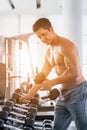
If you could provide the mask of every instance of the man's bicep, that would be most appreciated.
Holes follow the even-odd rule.
[[[78,74],[80,71],[80,67],[79,58],[77,53],[74,49],[74,51],[72,51],[69,55],[65,56],[64,60],[65,62],[66,67],[69,68],[69,69],[72,73],[74,75],[78,75]]]

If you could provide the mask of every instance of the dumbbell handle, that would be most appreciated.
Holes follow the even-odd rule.
[[[24,113],[22,114],[17,111],[18,112],[12,111],[11,112],[10,107],[5,106],[1,109],[4,111],[6,111],[11,115],[12,115],[23,118],[29,117],[27,116],[34,118],[37,114],[37,108],[35,111],[33,107],[32,107],[29,109],[31,110],[26,113]],[[33,112],[33,110],[34,110],[34,111]],[[32,116],[30,116],[30,115],[31,115]]]
[[[25,123],[26,122],[18,119],[15,119],[11,117],[7,117],[7,119],[13,121],[17,122],[21,124],[25,124],[26,125]],[[34,127],[42,127],[44,126],[37,123],[34,123]]]
[[[4,124],[3,127],[16,130],[24,130],[10,125]]]
[[[26,106],[22,108],[22,105],[18,105],[16,106],[12,101],[8,101],[4,104],[9,107],[12,106],[10,107],[14,110],[18,110],[19,112],[22,111],[26,113],[30,110],[30,107],[26,107]],[[36,106],[35,109],[37,109]],[[33,108],[34,110],[34,107]],[[25,108],[26,108],[26,109],[25,110]]]
[[[12,108],[13,109],[17,109],[17,108],[25,112],[29,111],[27,110],[26,110],[21,107],[21,109],[19,106],[19,108],[13,105],[15,105],[12,101],[8,101],[4,103],[6,104],[5,105]]]
[[[27,113],[29,111],[22,108],[19,108],[15,106],[13,106],[13,109],[20,111],[20,110]]]
[[[26,118],[26,115],[21,114],[13,111],[11,111],[10,114],[20,117],[22,117]]]
[[[11,117],[7,117],[7,119],[13,121],[23,124],[26,122],[18,119],[16,119]]]
[[[19,120],[20,119],[15,119],[11,117],[7,117],[7,119],[13,121],[17,122],[21,124],[25,124],[25,121]],[[44,125],[37,124],[39,123],[34,123],[34,126],[37,126],[42,127]]]
[[[22,109],[21,107],[21,109],[17,107],[16,108],[14,105],[13,110],[16,110],[20,112],[21,111],[25,113],[27,113],[31,111],[31,109],[34,110],[34,108],[36,112],[37,110],[37,108],[32,107],[28,107],[28,110]]]
[[[22,104],[22,105],[16,103],[14,106],[19,107],[24,109],[28,109],[30,108],[26,106]]]
[[[7,119],[13,121],[17,122],[21,124],[25,124],[26,125],[25,123],[26,122],[18,119],[15,119],[11,117],[7,117]],[[42,127],[44,126],[36,123],[35,124],[34,122],[34,127]],[[22,129],[18,129],[16,130],[20,130]]]

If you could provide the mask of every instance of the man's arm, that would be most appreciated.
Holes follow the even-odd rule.
[[[30,100],[36,93],[41,87],[42,85],[42,83],[39,84],[35,83],[33,87],[32,87],[27,95],[23,96],[20,98],[20,103],[22,100],[26,100],[26,99]],[[51,71],[51,67],[48,61],[46,59],[41,72],[47,77],[47,76],[50,72]]]
[[[48,76],[51,71],[52,68],[48,60],[47,59],[46,57],[45,62],[42,68],[41,72],[45,74],[46,78]]]
[[[50,89],[54,86],[58,84],[62,84],[69,81],[73,79],[77,79],[79,76],[81,72],[80,73],[81,69],[80,71],[80,66],[78,54],[77,48],[72,44],[70,44],[68,45],[63,47],[61,51],[62,51],[61,54],[63,55],[64,59],[64,63],[66,67],[66,70],[60,75],[58,77],[51,80],[45,81],[42,83],[43,89],[47,88],[45,89]]]
[[[20,101],[21,103],[22,101],[23,100],[30,100],[36,93],[40,88],[41,86],[41,84],[34,84],[34,86],[30,89],[29,93],[23,96],[21,96]]]

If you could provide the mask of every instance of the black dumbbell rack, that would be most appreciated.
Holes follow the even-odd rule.
[[[5,121],[4,122],[3,124],[2,122],[2,126],[5,128],[8,128],[8,130],[46,130],[46,128],[49,128],[49,130],[52,130],[52,124],[53,126],[52,122],[53,118],[53,112],[52,114],[53,110],[53,105],[50,113],[49,109],[50,110],[47,106],[47,109],[46,106],[44,112],[42,107],[42,110],[40,105],[40,107],[38,106],[39,111],[37,111],[35,118],[34,116],[34,120],[33,123],[31,119],[30,120],[30,122],[27,122],[26,125],[24,121],[23,121],[25,117],[26,119],[26,114],[21,114],[23,113],[27,113],[29,108],[33,106],[35,106],[35,104],[33,105],[29,105],[31,106],[27,105],[27,106],[23,104],[16,104],[12,107],[14,107],[14,109],[11,109],[7,117],[5,118],[7,119],[2,119],[0,116],[0,120],[2,120],[1,122]],[[51,123],[43,121],[45,120],[50,120],[51,122]],[[2,106],[0,111],[3,110],[4,105]],[[30,125],[29,124],[29,123],[32,124],[32,126]],[[48,113],[45,112],[48,110]],[[18,118],[21,117],[21,120]],[[14,110],[18,110],[18,112],[16,111]],[[32,114],[31,117],[29,117],[32,118]],[[29,114],[28,116],[30,116]],[[6,103],[5,104],[6,106]]]

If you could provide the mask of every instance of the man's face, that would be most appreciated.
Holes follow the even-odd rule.
[[[53,32],[51,28],[49,30],[41,28],[36,32],[36,35],[39,36],[37,37],[41,39],[41,41],[48,45],[51,45],[53,40],[52,39],[52,34]]]

